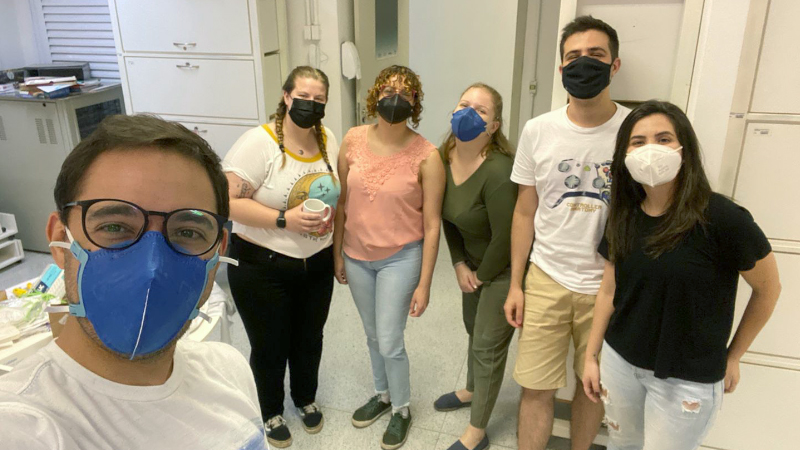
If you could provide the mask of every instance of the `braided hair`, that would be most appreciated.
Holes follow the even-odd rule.
[[[319,81],[324,85],[327,97],[329,87],[329,83],[327,75],[319,69],[315,69],[309,66],[298,66],[290,72],[282,88],[285,93],[290,94],[295,88],[297,78],[310,78]],[[288,111],[288,107],[282,96],[275,113],[269,117],[275,120],[275,129],[279,147],[282,154],[282,163],[281,168],[285,166],[286,159],[284,143],[283,122]],[[328,171],[336,183],[336,178],[330,162],[327,150],[327,142],[320,119],[314,126],[314,130],[318,148],[327,167]]]

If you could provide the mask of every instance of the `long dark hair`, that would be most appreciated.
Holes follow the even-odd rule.
[[[611,190],[610,214],[606,231],[611,261],[616,261],[629,255],[632,249],[636,226],[636,212],[646,196],[643,186],[634,180],[625,164],[625,159],[632,131],[636,123],[644,118],[654,114],[662,114],[667,117],[674,127],[678,141],[682,145],[683,163],[676,179],[671,203],[664,215],[664,219],[645,240],[644,251],[652,259],[675,248],[696,225],[706,224],[705,213],[712,191],[703,167],[700,147],[697,137],[687,116],[676,105],[666,102],[651,100],[642,104],[631,112],[623,122],[618,132],[611,170],[613,178]]]
[[[494,113],[494,118],[499,124],[497,131],[493,133],[489,142],[481,152],[484,156],[493,151],[514,158],[514,152],[513,148],[502,131],[503,123],[502,113],[503,111],[503,102],[502,97],[497,90],[484,83],[479,82],[471,85],[461,93],[462,96],[471,89],[483,89],[492,97]],[[450,153],[456,144],[456,137],[450,129],[442,145],[445,164],[449,164],[450,160]]]
[[[300,78],[310,78],[319,81],[324,85],[326,98],[329,90],[329,81],[327,76],[323,71],[307,66],[298,66],[291,71],[282,88],[283,91],[290,95],[295,88],[296,80]],[[283,157],[282,168],[285,163],[285,152],[283,143],[284,139],[283,130],[283,121],[288,111],[288,107],[284,100],[282,95],[276,112],[269,117],[275,120],[275,127],[279,145]],[[329,172],[334,180],[336,180],[327,152],[326,141],[322,128],[322,124],[320,119],[314,126],[315,135],[318,147]]]

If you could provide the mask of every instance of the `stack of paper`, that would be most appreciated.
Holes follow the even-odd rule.
[[[92,79],[80,82],[73,76],[69,77],[31,77],[25,78],[24,83],[21,83],[19,90],[19,95],[23,97],[48,98],[53,99],[67,96],[72,92],[77,92],[88,91],[94,89],[101,84],[99,79]]]

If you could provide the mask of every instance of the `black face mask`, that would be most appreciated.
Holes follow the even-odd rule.
[[[611,65],[587,56],[582,56],[562,68],[562,81],[563,85],[569,94],[579,99],[588,99],[596,97],[599,94],[610,84]]]
[[[307,129],[313,126],[321,120],[325,114],[325,104],[311,100],[293,98],[291,107],[288,113],[294,123],[301,128]]]
[[[379,100],[377,107],[377,111],[383,119],[392,124],[398,124],[406,121],[413,114],[413,107],[411,103],[396,94],[396,95]]]

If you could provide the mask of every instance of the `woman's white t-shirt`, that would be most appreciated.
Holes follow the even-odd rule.
[[[266,124],[245,132],[236,142],[223,160],[223,171],[233,173],[249,183],[256,189],[252,199],[270,208],[284,211],[294,208],[310,198],[319,199],[331,207],[331,215],[319,232],[301,234],[278,228],[270,229],[249,226],[233,221],[233,232],[263,247],[294,258],[307,258],[332,245],[333,223],[340,191],[339,181],[335,178],[339,149],[335,136],[323,127],[328,157],[333,173],[329,172],[321,153],[307,159],[288,149],[282,155],[277,138]]]

